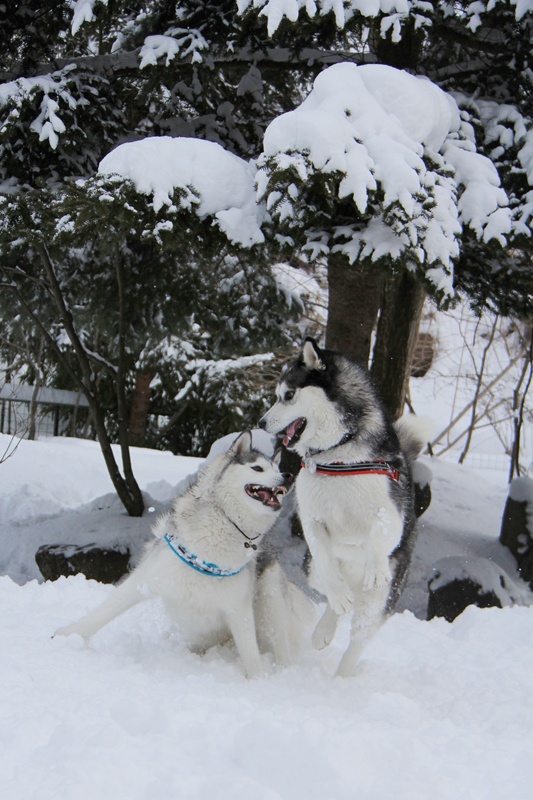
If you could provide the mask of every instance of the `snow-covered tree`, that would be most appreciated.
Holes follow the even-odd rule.
[[[246,13],[263,15],[274,38],[282,28],[331,19],[354,40],[354,53],[346,59],[367,65],[355,69],[346,64],[321,74],[308,98],[290,114],[273,121],[266,134],[260,189],[287,235],[312,253],[322,252],[328,260],[330,298],[327,341],[367,361],[369,355],[372,329],[379,315],[372,369],[392,412],[400,413],[416,323],[422,304],[421,285],[440,301],[458,291],[467,294],[479,309],[488,306],[507,313],[532,316],[531,237],[533,166],[531,39],[533,30],[533,3],[500,1],[460,4],[406,0],[395,2],[288,2],[240,2]],[[384,72],[381,63],[411,72]],[[431,80],[415,86],[413,75]]]
[[[92,280],[93,306],[105,307],[116,271],[111,220],[116,218],[128,267],[149,259],[153,284],[166,304],[167,263],[178,254],[196,270],[188,286],[204,291],[200,277],[211,260],[224,286],[235,257],[251,266],[265,247],[327,257],[329,273],[328,343],[367,357],[374,323],[379,316],[373,369],[388,402],[395,414],[401,407],[415,325],[424,289],[442,301],[459,289],[478,304],[530,315],[532,290],[530,259],[533,170],[531,64],[532,0],[492,0],[466,4],[415,0],[199,0],[133,2],[90,0],[43,2],[36,9],[20,3],[14,13],[0,6],[4,53],[0,89],[0,184],[11,229],[4,228],[5,263],[12,270],[4,286],[21,285],[14,258],[28,257],[36,229],[65,254],[65,286],[79,281],[80,264],[101,258],[109,273]],[[203,191],[192,183],[173,183],[171,163],[147,188],[129,170],[96,171],[115,146],[140,140],[162,142],[166,136],[205,139],[246,160],[257,157],[260,206],[255,210],[255,233],[246,241],[232,241],[231,230],[251,224],[254,214],[239,199],[202,217]],[[271,331],[249,326],[243,356],[260,352]],[[184,351],[150,335],[139,354]],[[193,357],[209,363],[210,356],[165,323],[160,328],[192,346]],[[169,202],[157,207],[156,194],[169,178]],[[201,368],[190,385],[199,386],[210,370]],[[218,324],[217,335],[230,340],[231,327]],[[149,376],[148,358],[135,364]],[[83,239],[83,253],[74,247],[75,237]],[[141,291],[131,308],[146,303]],[[182,225],[187,203],[193,211]],[[86,247],[91,229],[95,239]]]
[[[242,375],[240,358],[291,343],[278,324],[291,312],[268,264],[257,247],[263,237],[256,221],[251,167],[230,152],[255,153],[268,117],[266,107],[276,101],[269,85],[265,90],[253,54],[260,26],[242,26],[233,3],[170,3],[42,2],[38,9],[20,5],[15,12],[0,6],[3,39],[0,96],[0,189],[2,197],[2,316],[11,317],[14,312],[42,332],[62,376],[81,386],[90,399],[92,416],[111,474],[130,513],[139,513],[143,502],[129,467],[127,417],[139,431],[136,389],[153,381],[157,410],[173,419],[179,410],[181,437],[166,428],[164,444],[205,452],[211,439],[226,431],[228,401],[233,401],[233,427],[254,422],[258,405],[244,402],[235,377],[233,397],[221,391],[220,360],[226,376]],[[159,152],[135,151],[133,161],[153,164],[152,187],[141,183],[151,171],[145,168],[140,184],[115,160],[109,171],[103,158],[117,143],[160,134],[188,134],[212,141],[200,154],[164,155],[168,140],[158,137]],[[200,408],[210,421],[202,442],[191,416]],[[123,445],[124,475],[113,460],[110,442],[118,438]],[[158,195],[166,170],[168,203]],[[216,208],[205,203],[218,186]],[[241,208],[247,191],[252,211]],[[171,398],[177,395],[182,403],[178,410]]]
[[[128,407],[136,375],[158,376],[158,404],[169,417],[176,410],[174,397],[197,399],[190,409],[209,406],[213,417],[202,440],[186,415],[180,422],[180,434],[165,430],[164,445],[204,454],[209,441],[228,429],[216,427],[228,419],[228,405],[246,426],[252,424],[259,407],[234,400],[236,392],[220,392],[220,373],[231,376],[242,371],[242,360],[236,357],[291,343],[285,324],[292,312],[270,266],[256,249],[263,239],[258,222],[252,171],[249,163],[211,142],[183,138],[153,137],[120,146],[101,162],[98,174],[45,191],[34,189],[1,197],[0,245],[4,254],[0,298],[4,312],[31,319],[65,374],[88,398],[94,426],[119,495],[131,514],[142,514],[143,502],[131,469],[129,455],[131,411]],[[122,445],[123,475],[110,446],[114,439]]]
[[[298,108],[275,119],[264,134],[264,152],[258,163],[258,193],[265,200],[275,232],[289,248],[298,247],[312,259],[323,254],[328,257],[330,292],[339,282],[341,293],[346,291],[345,273],[355,265],[369,275],[384,268],[403,281],[401,301],[405,304],[405,276],[415,285],[414,277],[440,303],[454,296],[454,268],[465,242],[472,238],[480,247],[491,248],[503,258],[513,226],[513,214],[493,161],[477,151],[473,128],[461,119],[460,109],[452,97],[429,81],[384,65],[337,64],[323,71],[315,81],[313,89]],[[337,344],[335,323],[339,310],[330,306],[328,338]],[[383,338],[377,338],[374,367],[383,347]],[[390,359],[389,347],[384,349],[383,362]],[[398,339],[398,327],[390,333]],[[403,405],[405,386],[399,399]]]
[[[0,176],[9,181],[32,182],[39,177],[52,178],[94,173],[100,160],[116,143],[149,135],[190,136],[214,141],[247,158],[258,154],[263,131],[274,115],[298,100],[303,70],[293,69],[292,58],[305,65],[304,74],[309,74],[308,55],[297,53],[305,40],[311,50],[320,37],[320,32],[304,36],[289,29],[275,46],[268,38],[264,21],[240,17],[235,0],[198,0],[137,2],[82,0],[76,2],[43,0],[36,11],[24,5],[14,14],[0,6],[0,22],[5,33],[0,106],[2,110]],[[312,78],[319,68],[318,64],[310,72]]]

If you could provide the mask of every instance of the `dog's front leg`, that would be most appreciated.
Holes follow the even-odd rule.
[[[255,604],[256,616],[256,624],[260,639],[264,635],[273,652],[277,665],[285,667],[292,663],[290,625],[290,621],[293,611],[288,594],[287,580],[284,576],[282,568],[278,562],[273,562],[264,571],[259,578]]]
[[[252,678],[258,675],[262,669],[261,659],[258,646],[257,641],[253,608],[246,605],[226,612],[226,620],[231,633],[244,668],[245,673],[248,678]]]
[[[365,568],[363,580],[363,591],[370,592],[385,587],[389,588],[392,578],[388,556],[384,553],[376,553],[374,549],[369,549],[366,555]]]
[[[331,551],[331,540],[326,526],[317,519],[306,519],[302,515],[302,523],[304,534],[312,556],[312,563],[311,567],[314,587],[325,595],[332,610],[337,616],[349,611],[353,604],[353,593],[341,574],[335,558]]]
[[[372,591],[390,586],[392,578],[390,563],[390,554],[399,543],[402,533],[403,521],[394,509],[382,507],[378,511],[369,531],[365,557],[365,569],[363,579],[363,591]]]

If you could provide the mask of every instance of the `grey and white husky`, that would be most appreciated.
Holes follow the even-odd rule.
[[[154,527],[155,541],[151,542],[141,562],[102,605],[80,620],[56,631],[56,635],[78,634],[87,639],[112,620],[138,603],[152,597],[161,597],[172,620],[178,623],[192,649],[201,652],[232,637],[248,677],[255,675],[262,669],[256,634],[254,614],[254,596],[259,593],[256,587],[256,554],[262,539],[273,525],[292,481],[292,475],[280,472],[277,461],[252,448],[251,433],[245,430],[227,450],[206,463],[196,479],[174,502],[170,513],[160,518]],[[263,597],[273,597],[272,609],[280,618],[271,622],[274,629],[273,647],[280,662],[286,661],[290,645],[281,634],[290,635],[286,623],[276,605],[282,593],[289,592],[279,565],[274,565],[262,575]],[[262,615],[270,618],[269,609]]]
[[[277,388],[277,401],[258,424],[268,432],[283,436],[283,446],[301,455],[302,468],[296,480],[296,497],[304,534],[311,554],[310,583],[327,598],[326,610],[314,630],[313,643],[318,649],[328,645],[334,636],[339,615],[352,612],[350,644],[339,665],[337,674],[345,677],[353,674],[363,648],[395,605],[406,579],[414,543],[415,519],[411,465],[427,440],[429,424],[414,416],[404,417],[395,423],[391,422],[365,369],[350,358],[334,351],[320,349],[313,339],[307,338],[299,356],[283,368]]]

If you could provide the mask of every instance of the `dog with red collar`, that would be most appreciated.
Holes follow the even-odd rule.
[[[309,337],[297,358],[285,365],[278,383],[276,402],[259,422],[260,427],[280,437],[284,446],[302,457],[302,468],[296,480],[296,497],[303,530],[311,555],[310,584],[327,598],[326,608],[313,634],[313,643],[318,649],[328,645],[335,634],[338,616],[352,614],[350,643],[338,667],[338,674],[344,677],[353,675],[363,648],[395,606],[407,577],[415,538],[415,515],[412,464],[428,440],[430,431],[428,421],[411,415],[393,423],[386,412],[367,370],[346,355],[321,348]]]

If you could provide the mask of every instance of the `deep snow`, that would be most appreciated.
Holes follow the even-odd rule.
[[[347,634],[345,625],[330,648],[318,654],[307,646],[298,664],[279,672],[268,656],[264,656],[264,676],[249,682],[244,677],[231,647],[212,650],[204,658],[188,652],[157,600],[132,610],[96,636],[87,648],[78,638],[52,639],[50,633],[85,612],[114,590],[79,576],[41,584],[37,579],[18,585],[10,576],[0,577],[0,796],[6,800],[529,800],[533,778],[531,719],[533,719],[533,608],[528,605],[502,609],[469,609],[452,624],[438,619],[427,623],[409,611],[391,617],[365,653],[357,675],[349,680],[331,678]],[[0,559],[4,565],[12,558],[20,583],[35,574],[31,554],[43,539],[69,541],[118,526],[125,536],[132,524],[117,506],[98,498],[110,490],[97,445],[68,439],[23,442],[12,457],[0,465]],[[429,565],[447,555],[488,558],[511,575],[524,603],[531,603],[531,595],[517,578],[510,555],[496,541],[505,497],[505,475],[494,473],[491,481],[457,465],[433,462],[433,504],[421,520],[420,540],[405,603],[423,617]],[[143,450],[133,451],[143,490],[150,490],[155,504],[168,500],[174,486],[198,465],[196,461]],[[149,514],[138,524],[147,528],[153,518]]]

